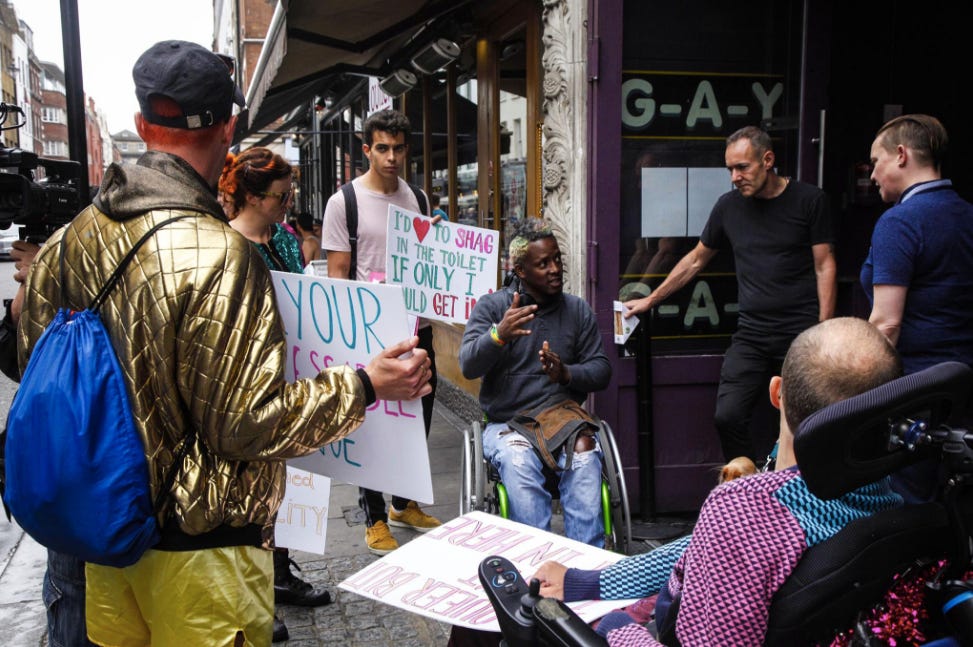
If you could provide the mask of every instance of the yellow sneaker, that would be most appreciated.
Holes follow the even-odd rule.
[[[366,528],[366,545],[368,550],[373,553],[379,555],[386,555],[399,547],[398,543],[391,533],[387,524],[382,521],[378,521],[372,526]]]
[[[427,514],[421,510],[416,502],[410,501],[404,511],[400,512],[396,511],[394,507],[390,506],[388,512],[389,525],[399,527],[411,528],[416,531],[424,533],[442,525],[441,521],[432,516]]]

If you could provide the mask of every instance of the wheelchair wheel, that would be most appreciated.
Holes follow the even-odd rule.
[[[463,450],[461,458],[461,479],[460,516],[474,510],[486,510],[487,506],[484,496],[486,478],[482,444],[482,426],[478,421],[473,423],[469,429],[464,429]]]
[[[603,494],[603,500],[607,498],[608,510],[606,514],[606,522],[610,516],[610,529],[606,527],[606,549],[628,555],[631,548],[631,516],[626,485],[623,474],[620,454],[612,432],[608,424],[601,420],[598,435],[604,458],[603,470],[608,492]]]
[[[472,503],[471,499],[472,495],[472,431],[466,427],[462,431],[463,435],[463,439],[461,447],[461,467],[460,484],[461,490],[459,498],[459,516],[466,514],[472,510]]]

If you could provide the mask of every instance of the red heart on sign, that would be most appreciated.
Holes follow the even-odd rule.
[[[413,217],[413,225],[419,242],[422,242],[427,234],[431,226],[429,220],[424,220],[419,217]]]

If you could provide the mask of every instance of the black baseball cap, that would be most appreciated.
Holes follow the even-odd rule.
[[[220,56],[195,43],[177,40],[168,40],[156,43],[143,53],[136,62],[133,69],[133,77],[142,115],[148,122],[167,127],[186,129],[205,128],[228,120],[232,113],[232,103],[245,107],[243,94],[233,81],[229,66]],[[152,110],[150,99],[154,96],[167,97],[181,108],[182,116],[162,116]]]

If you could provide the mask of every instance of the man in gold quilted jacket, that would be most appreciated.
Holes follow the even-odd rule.
[[[31,269],[18,334],[19,362],[24,367],[37,340],[59,307],[83,308],[129,249],[152,225],[177,215],[191,216],[161,228],[141,249],[100,312],[124,372],[133,413],[143,440],[155,497],[173,469],[176,475],[158,512],[163,541],[126,569],[87,564],[87,637],[99,644],[269,645],[273,611],[272,554],[266,547],[285,484],[285,459],[306,454],[353,431],[363,420],[366,406],[377,399],[413,399],[428,393],[429,359],[412,339],[388,348],[365,368],[335,367],[289,385],[284,380],[285,340],[269,274],[255,247],[229,227],[214,191],[237,123],[231,105],[244,103],[223,60],[200,46],[182,41],[163,41],[147,49],[132,70],[140,107],[135,127],[149,149],[134,166],[111,165],[93,204],[48,240]],[[189,444],[184,460],[175,461],[184,442]]]

